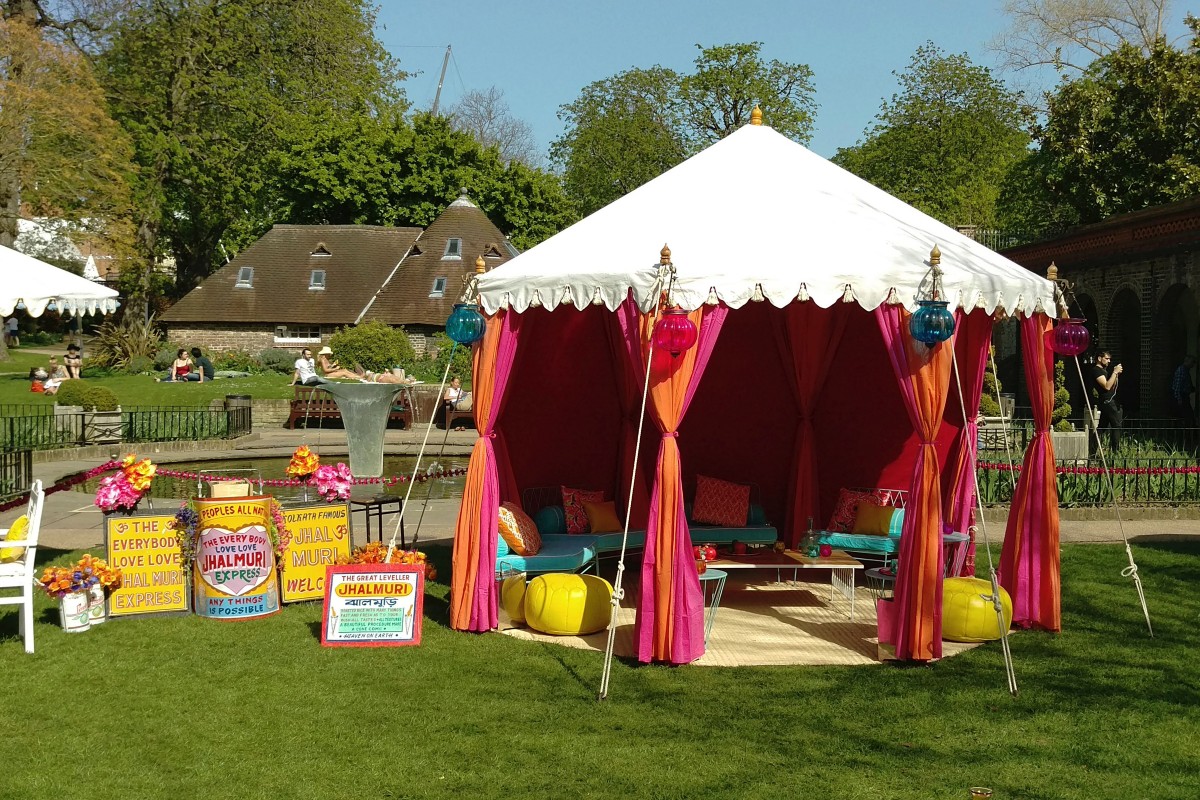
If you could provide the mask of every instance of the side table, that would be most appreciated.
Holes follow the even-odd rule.
[[[365,519],[366,542],[370,542],[372,538],[373,520],[378,523],[378,537],[381,543],[384,539],[384,527],[383,520],[385,515],[401,513],[403,506],[403,498],[389,495],[377,495],[369,498],[353,498],[349,500],[351,515],[363,512]],[[407,549],[403,521],[401,517],[399,535],[401,549]]]
[[[701,584],[702,592],[706,600],[705,629],[705,646],[707,649],[710,634],[720,602],[727,577],[727,573],[719,569],[709,568],[698,576]],[[708,600],[709,584],[713,584],[711,601]]]
[[[895,579],[894,566],[889,572],[884,573],[882,568],[873,568],[865,570],[865,575],[868,586],[875,595],[877,599],[884,599],[887,593],[891,591],[894,585]]]

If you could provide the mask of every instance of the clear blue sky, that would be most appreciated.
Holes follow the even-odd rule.
[[[811,149],[826,157],[859,140],[884,100],[897,89],[893,71],[904,71],[917,47],[929,39],[949,53],[967,52],[976,64],[995,66],[986,43],[1007,24],[998,0],[829,0],[748,0],[716,2],[709,0],[594,0],[580,3],[569,0],[464,0],[416,3],[403,0],[381,0],[379,38],[406,70],[421,72],[405,83],[409,99],[416,107],[431,107],[446,46],[454,47],[441,98],[443,106],[451,104],[465,91],[498,87],[515,115],[529,123],[542,150],[563,131],[556,114],[559,106],[575,99],[584,85],[633,67],[660,65],[691,72],[698,45],[761,41],[764,57],[807,64],[813,69],[818,107]],[[1176,3],[1170,27],[1180,29],[1186,3]]]

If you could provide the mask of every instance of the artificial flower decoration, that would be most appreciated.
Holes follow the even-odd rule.
[[[311,483],[316,487],[319,494],[328,502],[332,502],[349,498],[353,480],[349,467],[344,463],[340,462],[335,466],[327,465],[319,466],[312,476]]]
[[[102,511],[111,512],[120,509],[133,509],[150,487],[156,472],[156,466],[148,459],[137,460],[136,454],[128,454],[120,464],[121,470],[100,480],[94,502]]]
[[[368,542],[365,546],[355,548],[349,558],[342,557],[338,559],[338,564],[380,564],[387,563],[409,565],[423,565],[426,581],[436,580],[437,574],[436,567],[428,561],[425,553],[414,550],[393,550],[390,562],[386,561],[389,546],[381,542]]]
[[[307,445],[300,445],[294,452],[286,469],[286,475],[300,479],[306,478],[316,472],[319,466],[319,457],[309,449]]]
[[[269,527],[269,534],[273,547],[276,559],[276,563],[279,570],[285,569],[286,561],[284,557],[290,544],[291,536],[286,524],[281,505],[273,497],[270,502],[271,517]]]
[[[135,454],[128,454],[122,463],[123,471],[134,489],[140,493],[144,493],[149,489],[156,472],[156,466],[147,458],[137,461]]]
[[[198,512],[190,502],[184,502],[176,513],[175,517],[168,525],[168,529],[174,531],[180,551],[181,558],[180,565],[185,575],[190,573],[196,557],[196,537],[199,520]]]
[[[87,591],[94,586],[101,586],[107,594],[121,587],[122,577],[120,570],[110,567],[104,560],[85,554],[80,561],[68,566],[50,566],[45,569],[39,581],[42,588],[51,598],[60,599],[68,594]]]

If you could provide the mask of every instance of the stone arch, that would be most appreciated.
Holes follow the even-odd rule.
[[[1099,342],[1098,349],[1111,351],[1115,362],[1123,365],[1123,372],[1118,384],[1117,395],[1118,402],[1124,407],[1126,418],[1141,417],[1140,392],[1142,378],[1140,360],[1142,337],[1142,319],[1140,299],[1135,289],[1129,286],[1122,286],[1115,291],[1110,301],[1103,339]]]
[[[1173,283],[1165,289],[1157,306],[1152,324],[1152,406],[1155,416],[1166,418],[1172,416],[1174,411],[1170,396],[1170,384],[1175,369],[1186,355],[1200,355],[1200,305],[1192,288],[1182,283]]]

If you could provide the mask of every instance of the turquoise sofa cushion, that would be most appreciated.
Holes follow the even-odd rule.
[[[595,549],[598,554],[620,553],[623,532],[610,532],[612,533],[593,534],[595,541]],[[627,550],[643,549],[645,542],[645,530],[635,531],[631,530],[628,534],[628,538],[626,546]]]
[[[536,526],[540,535],[568,534],[564,507],[560,505],[546,506],[539,510],[533,517]]]
[[[898,552],[899,546],[899,537],[864,534],[857,534],[822,531],[817,533],[818,542],[822,544],[828,544],[835,549],[864,552],[885,555],[891,555]]]
[[[778,538],[778,531],[772,526],[753,526],[729,528],[691,524],[689,528],[690,537],[693,545],[702,544],[727,545],[736,540],[749,544],[773,544]]]
[[[591,563],[596,557],[595,536],[558,534],[542,536],[542,549],[535,556],[521,556],[510,551],[501,536],[498,541],[497,572],[506,569],[530,573],[553,572],[574,572]]]

